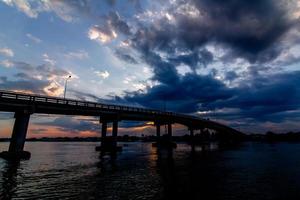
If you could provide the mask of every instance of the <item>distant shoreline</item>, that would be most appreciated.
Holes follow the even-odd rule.
[[[252,134],[246,135],[243,141],[255,141],[276,142],[300,142],[300,132],[296,132],[280,133],[267,132],[266,134]],[[101,137],[45,137],[41,138],[29,138],[25,140],[27,141],[38,142],[99,142],[101,141]],[[135,142],[139,141],[146,142],[156,141],[156,136],[153,135],[149,136],[144,136],[140,137],[136,136],[131,136],[126,135],[122,136],[118,136],[116,141],[125,142]],[[189,135],[184,135],[182,136],[173,136],[173,140],[179,142],[189,142],[191,139]],[[207,142],[214,141],[216,140],[204,139],[203,140],[203,136],[197,134],[193,137],[197,141],[205,141]],[[9,142],[11,138],[0,138],[0,142]]]

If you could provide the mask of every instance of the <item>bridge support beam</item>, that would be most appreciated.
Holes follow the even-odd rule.
[[[162,142],[161,133],[161,124],[158,122],[153,123],[155,124],[156,130],[156,142],[152,143],[153,148],[154,147],[157,147],[161,146],[161,140]]]
[[[155,147],[162,147],[171,148],[175,148],[177,147],[176,143],[172,142],[172,123],[168,122],[164,124],[167,125],[167,133],[161,137],[161,131],[160,126],[161,124],[156,123],[156,137],[157,135],[156,143],[153,143],[152,146]]]
[[[115,149],[117,146],[117,142],[118,128],[118,121],[116,120],[113,121],[112,137],[112,144]]]
[[[24,151],[23,151],[25,143],[27,131],[29,123],[30,117],[30,113],[29,113],[25,111],[21,112],[16,112],[14,118],[15,116],[15,120],[12,135],[10,142],[9,149],[8,151],[5,151],[0,154],[0,157],[7,159],[29,159],[31,155],[30,156],[30,152]]]
[[[106,138],[107,132],[107,122],[105,121],[103,122],[102,123],[101,136],[104,138]]]
[[[195,140],[194,135],[194,129],[190,127],[189,129],[190,133],[190,137],[189,142],[191,146],[191,150],[193,154],[195,151],[195,142],[194,138]]]
[[[121,151],[123,147],[117,146],[118,124],[118,119],[113,119],[111,115],[108,120],[106,118],[102,117],[100,122],[102,123],[101,138],[101,146],[97,146],[96,149],[96,151],[101,151],[101,153],[110,152],[114,152]],[[107,126],[108,122],[112,122],[113,126],[112,127],[112,136],[110,137],[107,136]]]
[[[171,142],[172,138],[172,124],[170,123],[168,123],[167,133],[169,141],[170,140]]]
[[[176,143],[172,141],[172,133],[173,135],[172,128],[172,123],[169,122],[167,125],[167,137],[166,146],[169,148],[176,148],[177,146],[177,144]]]
[[[193,141],[194,137],[194,129],[190,128],[189,131],[190,129],[190,143],[193,144],[194,140]]]
[[[102,122],[101,135],[101,146],[105,146],[105,145],[107,138],[107,122],[105,121]]]
[[[157,141],[160,140],[161,132],[161,128],[160,124],[156,124],[156,133]]]

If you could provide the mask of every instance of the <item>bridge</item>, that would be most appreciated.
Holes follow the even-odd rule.
[[[23,150],[24,148],[30,116],[35,113],[42,114],[76,115],[87,116],[95,116],[100,117],[99,121],[102,125],[101,134],[101,146],[97,147],[96,150],[107,151],[118,150],[117,144],[118,126],[118,122],[123,120],[130,121],[151,121],[156,127],[156,134],[159,143],[161,136],[161,126],[166,125],[167,127],[167,138],[171,145],[172,133],[172,124],[177,123],[186,126],[190,132],[190,136],[193,137],[195,130],[202,130],[206,128],[214,130],[220,133],[225,134],[229,137],[242,137],[243,133],[222,124],[209,120],[189,115],[182,114],[138,107],[133,107],[120,105],[106,104],[95,102],[85,101],[81,101],[73,99],[69,99],[30,94],[20,93],[0,90],[0,111],[9,112],[14,112],[15,121],[8,151],[2,152],[0,156],[6,158],[23,158],[30,157],[30,153]],[[107,124],[112,122],[112,137],[107,137]]]

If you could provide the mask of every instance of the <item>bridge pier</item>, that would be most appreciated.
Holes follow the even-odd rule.
[[[160,124],[156,124],[156,139],[158,143],[160,141],[161,131],[161,125]]]
[[[154,147],[160,147],[175,148],[177,147],[176,143],[172,142],[172,123],[168,123],[170,122],[164,124],[168,125],[167,126],[167,134],[162,137],[161,136],[161,131],[160,127],[161,125],[160,123],[156,123],[156,142],[151,145]]]
[[[101,136],[101,137],[106,138],[107,134],[107,121],[103,121],[102,123]]]
[[[191,146],[192,153],[196,152],[195,151],[195,143],[194,138],[195,140],[194,135],[194,129],[190,127],[189,129],[190,133],[190,136],[189,143]]]
[[[173,134],[172,127],[172,123],[169,122],[167,125],[167,135],[166,146],[169,148],[176,148],[177,146],[177,144],[176,143],[172,141],[172,132]]]
[[[167,134],[169,140],[171,141],[172,139],[172,124],[170,123],[168,123]]]
[[[121,146],[117,146],[118,125],[118,119],[110,119],[108,122],[108,120],[104,118],[100,120],[100,123],[102,123],[101,138],[101,146],[97,146],[95,149],[97,150],[95,151],[101,151],[102,153],[109,152],[115,152],[123,150]],[[111,137],[107,137],[107,123],[112,121],[113,125],[112,130],[112,135]]]
[[[116,120],[113,121],[112,136],[112,144],[113,148],[117,148],[117,141],[118,127],[118,121]]]
[[[101,146],[104,147],[106,143],[107,137],[107,121],[103,121],[102,123],[101,134]]]
[[[152,143],[152,146],[155,147],[159,146],[161,141],[161,124],[157,122],[155,122],[156,132],[156,142]]]
[[[29,159],[31,155],[30,152],[24,151],[23,151],[25,143],[27,131],[29,123],[30,117],[30,113],[26,111],[21,111],[23,112],[16,112],[14,118],[15,116],[15,120],[11,139],[10,141],[9,150],[0,153],[0,157],[1,157],[8,160],[13,159]]]

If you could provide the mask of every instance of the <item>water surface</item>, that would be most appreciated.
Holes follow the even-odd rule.
[[[231,149],[219,149],[214,144],[204,148],[198,147],[193,152],[188,144],[179,144],[177,149],[173,151],[161,150],[152,147],[150,143],[123,143],[123,152],[117,155],[116,159],[111,159],[109,155],[99,159],[99,153],[93,150],[98,143],[88,142],[26,142],[26,149],[32,153],[31,160],[12,163],[0,159],[0,190],[2,199],[126,199],[228,199],[237,200],[300,199],[300,143],[279,143],[275,144],[257,143],[247,143]],[[8,149],[8,143],[0,143],[0,151]]]

